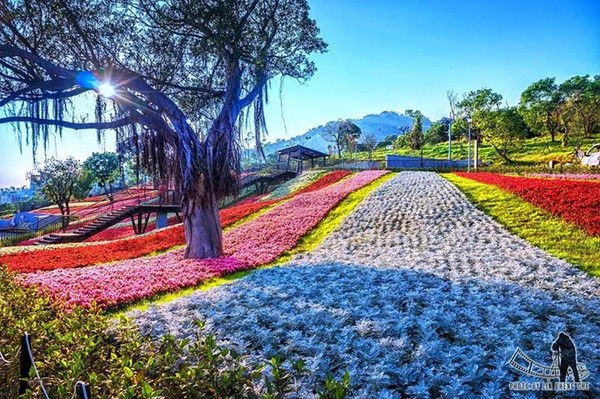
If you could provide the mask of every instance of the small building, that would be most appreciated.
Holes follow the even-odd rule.
[[[329,154],[324,153],[301,145],[294,145],[294,146],[282,149],[278,151],[277,168],[289,171],[295,170],[297,174],[300,173],[304,170],[305,162],[311,166],[309,167],[320,166],[325,166]]]

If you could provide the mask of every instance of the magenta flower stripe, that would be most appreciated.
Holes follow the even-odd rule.
[[[255,266],[272,262],[284,252],[294,247],[302,236],[317,225],[331,209],[350,193],[366,185],[385,174],[385,171],[364,171],[341,183],[313,192],[300,195],[275,208],[258,218],[228,233],[225,240],[225,253],[235,257],[250,265]]]
[[[23,274],[19,277],[25,285],[35,285],[47,292],[52,298],[68,305],[90,306],[94,302],[105,308],[136,301],[163,292],[173,291],[196,285],[208,279],[255,267],[273,261],[285,251],[293,248],[301,237],[317,225],[322,218],[344,198],[352,192],[372,182],[386,173],[385,171],[366,171],[357,174],[342,182],[317,191],[302,194],[262,215],[253,221],[232,230],[224,235],[224,244],[226,256],[218,259],[190,260],[183,259],[182,250],[174,251],[159,256],[133,259],[117,263],[78,268],[61,269]]]

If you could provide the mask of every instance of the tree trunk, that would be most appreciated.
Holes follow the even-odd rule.
[[[506,152],[506,149],[503,151],[498,148],[495,144],[490,141],[490,143],[495,150],[502,159],[508,164],[512,164],[513,162],[508,156]]]
[[[184,214],[184,225],[187,244],[184,254],[184,258],[193,259],[212,258],[222,256],[223,252],[222,245],[222,231],[221,227],[217,201],[213,196],[210,202],[204,206],[193,200],[183,206]]]
[[[568,134],[568,130],[565,128],[562,138],[562,147],[566,147],[567,146],[569,141]]]
[[[106,183],[103,184],[105,194],[111,203],[113,201],[112,190],[112,185],[110,182],[108,185],[108,189]]]

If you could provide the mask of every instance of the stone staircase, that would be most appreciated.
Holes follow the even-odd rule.
[[[61,233],[53,233],[48,235],[37,241],[36,245],[43,245],[63,243],[81,242],[93,235],[114,225],[127,218],[132,216],[137,213],[138,207],[136,206],[127,206],[108,213],[97,218],[92,222],[72,231]]]

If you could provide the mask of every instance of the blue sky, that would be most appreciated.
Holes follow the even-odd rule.
[[[328,53],[313,57],[319,70],[304,86],[291,79],[285,80],[280,104],[279,78],[272,82],[269,105],[266,111],[270,140],[300,134],[313,127],[338,118],[354,118],[387,110],[402,112],[407,109],[419,109],[432,120],[448,115],[446,92],[452,90],[459,94],[483,87],[488,87],[500,93],[509,104],[515,105],[523,89],[536,80],[554,76],[559,82],[574,75],[600,74],[600,1],[588,0],[453,1],[309,0],[314,18],[321,29],[322,37],[330,44]],[[0,125],[0,186],[25,184],[25,172],[33,167],[29,149],[24,147],[24,155],[19,155],[16,141],[9,127]],[[80,133],[65,131],[63,141],[57,143],[56,154],[60,157],[71,155],[84,159],[93,151],[99,151],[94,132]],[[287,126],[287,135],[282,119],[282,112]],[[48,155],[55,155],[52,144]]]

